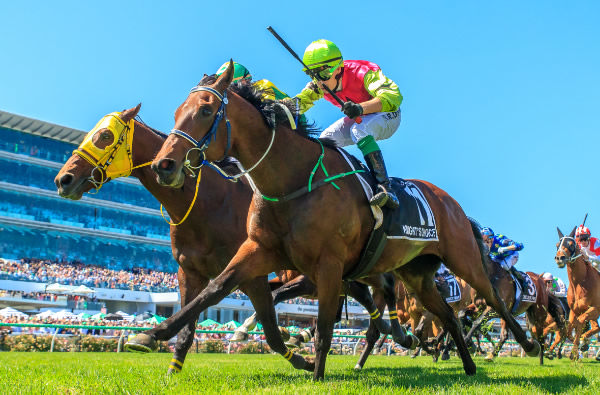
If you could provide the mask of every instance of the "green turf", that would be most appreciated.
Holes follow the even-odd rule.
[[[91,353],[33,353],[1,352],[0,357],[0,394],[25,393],[90,393],[184,393],[299,393],[389,393],[404,392],[433,394],[448,393],[482,394],[545,393],[600,394],[600,363],[587,359],[576,364],[566,360],[547,361],[541,368],[535,358],[502,358],[491,364],[476,357],[477,373],[474,377],[465,377],[460,361],[455,358],[435,364],[427,357],[420,358],[371,356],[362,372],[352,371],[357,358],[350,356],[331,356],[327,359],[326,382],[312,383],[310,373],[296,371],[278,355],[259,355],[192,354],[187,358],[183,371],[178,375],[169,377],[165,374],[171,354]]]

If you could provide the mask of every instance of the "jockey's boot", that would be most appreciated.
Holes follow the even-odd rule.
[[[522,285],[523,283],[524,285],[525,279],[522,273],[517,270],[516,269],[513,265],[510,269],[510,271]]]
[[[381,150],[377,150],[364,156],[367,164],[378,184],[377,190],[374,196],[370,200],[370,204],[373,206],[377,206],[382,207],[386,206],[391,209],[395,209],[399,207],[399,202],[391,186],[391,181],[388,176]]]

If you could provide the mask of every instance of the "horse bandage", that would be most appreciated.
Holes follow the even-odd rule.
[[[378,309],[376,308],[373,312],[369,313],[371,317],[371,319],[374,319],[372,320],[379,318],[381,314],[380,313]]]
[[[293,352],[292,352],[289,350],[287,350],[287,351],[283,356],[285,359],[289,361],[293,356]]]
[[[183,364],[184,363],[180,361],[173,358],[170,362],[170,367],[174,369],[174,370],[181,371],[181,369]]]
[[[394,320],[398,319],[397,312],[396,310],[392,310],[394,311],[389,311],[389,318],[390,320]]]

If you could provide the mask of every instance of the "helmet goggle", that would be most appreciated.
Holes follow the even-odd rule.
[[[322,81],[326,81],[330,79],[335,71],[344,61],[339,57],[340,61],[333,66],[327,65],[322,66],[308,70],[304,70],[310,77],[315,76],[318,80]],[[327,61],[331,63],[331,60]],[[333,59],[336,60],[338,59]]]

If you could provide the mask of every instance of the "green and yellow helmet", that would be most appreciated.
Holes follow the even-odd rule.
[[[233,82],[244,80],[251,80],[252,77],[248,69],[244,66],[236,62],[233,62],[234,67]],[[217,70],[216,75],[217,77],[221,75],[228,67],[230,62],[226,62]]]
[[[320,79],[324,80],[329,79],[335,70],[339,67],[343,65],[343,58],[340,50],[332,41],[321,39],[311,43],[306,49],[303,56],[303,63],[310,69],[317,73]],[[308,70],[304,69],[305,73]]]

